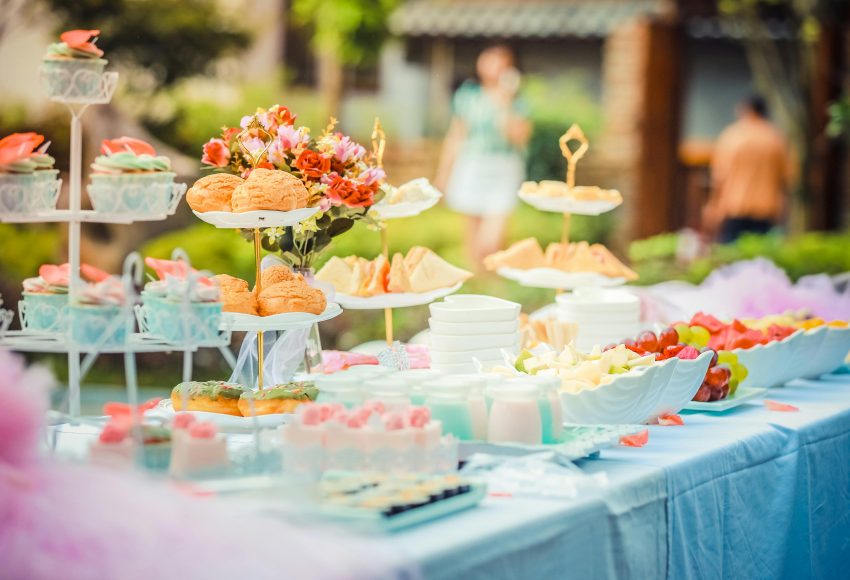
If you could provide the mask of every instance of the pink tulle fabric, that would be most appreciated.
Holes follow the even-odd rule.
[[[633,289],[641,296],[642,310],[642,319],[646,322],[670,323],[678,320],[687,320],[698,311],[708,312],[720,318],[753,318],[790,311],[804,311],[811,315],[828,320],[850,320],[850,286],[840,290],[830,277],[822,274],[804,277],[794,283],[770,260],[760,258],[735,263],[718,269],[698,286],[676,281],[663,283],[651,287]]]
[[[417,577],[416,571],[407,568],[383,544],[328,529],[291,525],[236,503],[188,496],[161,482],[139,475],[70,464],[39,454],[39,442],[47,400],[47,390],[52,380],[46,370],[25,369],[19,358],[0,351],[0,400],[4,401],[0,422],[0,577],[11,579],[182,579],[332,579]]]

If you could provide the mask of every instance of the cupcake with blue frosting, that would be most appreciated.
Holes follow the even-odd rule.
[[[50,98],[69,102],[95,100],[103,96],[103,84],[102,79],[107,60],[103,59],[103,51],[95,45],[100,30],[73,30],[60,34],[60,41],[49,46],[42,65],[42,78],[44,87]]]
[[[97,157],[91,167],[93,171],[88,191],[94,209],[99,212],[118,214],[126,213],[138,217],[169,213],[172,203],[175,173],[171,171],[170,160],[164,156],[157,156],[154,147],[142,140],[126,137],[121,137],[113,140],[104,140],[101,147],[101,155]]]

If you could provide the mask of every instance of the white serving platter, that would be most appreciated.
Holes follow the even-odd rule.
[[[739,406],[754,399],[761,397],[767,392],[767,388],[743,387],[739,387],[735,395],[719,401],[707,402],[690,401],[683,409],[690,411],[715,412],[723,412]]]
[[[313,324],[329,320],[339,315],[343,311],[339,304],[331,302],[327,304],[326,309],[319,315],[302,312],[285,313],[263,317],[240,313],[226,312],[222,313],[222,321],[219,328],[225,331],[253,331],[260,332],[289,330],[308,327]]]
[[[367,297],[354,296],[346,294],[336,293],[334,299],[343,309],[358,310],[367,310],[391,308],[402,308],[429,304],[436,300],[457,292],[464,283],[460,282],[452,286],[422,293],[390,293]]]
[[[580,215],[597,216],[612,210],[621,205],[622,201],[617,202],[598,200],[590,200],[584,201],[562,196],[550,196],[532,195],[520,192],[518,195],[526,203],[539,210],[548,212],[565,213]]]
[[[200,421],[211,422],[222,431],[229,432],[247,432],[256,428],[267,429],[275,428],[286,423],[294,414],[277,414],[261,415],[254,417],[246,417],[217,413],[197,411],[185,411]],[[169,421],[176,415],[171,399],[163,399],[155,408],[148,411],[145,416],[154,417],[162,417]]]
[[[412,201],[395,203],[396,204],[381,202],[373,206],[370,211],[374,218],[380,220],[387,220],[412,217],[416,216],[436,205],[439,201],[440,197]]]
[[[620,286],[626,282],[624,277],[609,277],[593,272],[566,272],[552,268],[533,268],[525,270],[514,268],[498,268],[497,273],[503,277],[517,282],[524,286],[537,288],[556,289],[573,289],[591,287],[607,287]]]
[[[292,226],[312,217],[319,211],[319,207],[310,207],[287,211],[277,211],[261,210],[238,213],[217,211],[205,212],[192,211],[199,219],[219,228],[263,228]]]

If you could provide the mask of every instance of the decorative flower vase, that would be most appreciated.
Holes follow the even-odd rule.
[[[22,329],[54,332],[65,332],[67,328],[67,318],[69,298],[67,294],[53,294],[24,292],[19,308]]]

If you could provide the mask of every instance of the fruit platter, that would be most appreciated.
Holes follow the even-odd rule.
[[[565,422],[576,424],[640,424],[653,422],[662,416],[676,413],[688,403],[701,386],[709,365],[714,355],[708,352],[700,353],[693,347],[683,347],[677,355],[662,359],[653,352],[641,354],[621,344],[608,347],[604,350],[597,347],[587,354],[580,353],[571,344],[561,352],[547,351],[537,354],[527,350],[521,352],[514,362],[514,367],[496,367],[495,372],[559,377],[561,381],[560,395]]]

